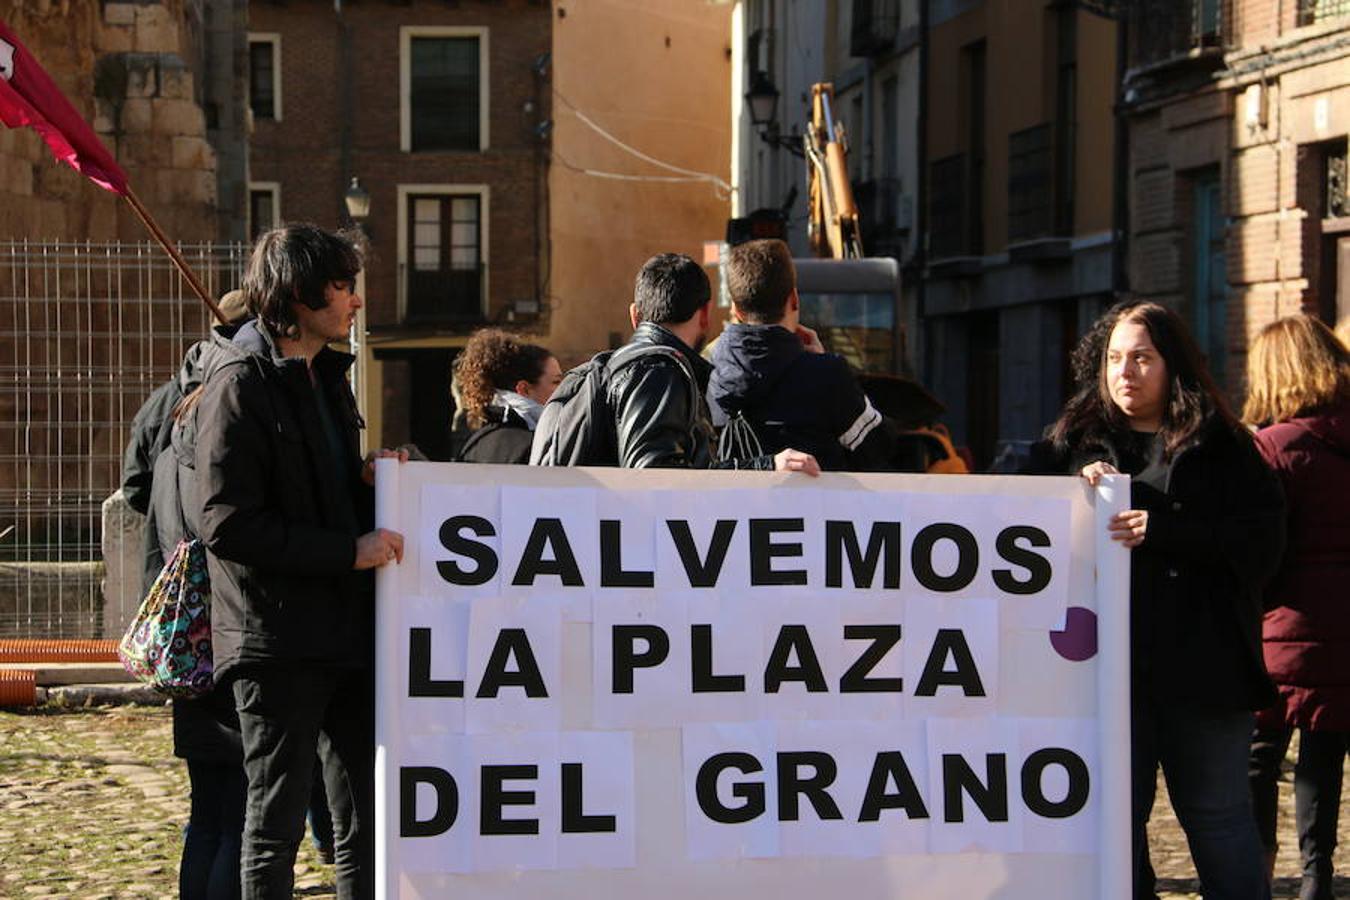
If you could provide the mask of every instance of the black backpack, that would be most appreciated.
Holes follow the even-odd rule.
[[[609,379],[619,370],[644,357],[665,356],[676,361],[689,381],[692,396],[697,400],[699,392],[692,368],[678,350],[663,345],[641,343],[626,345],[616,350],[603,351],[566,373],[542,412],[535,431],[529,462],[536,466],[617,466],[619,462],[615,418],[608,396]],[[697,426],[699,403],[694,401],[690,406],[690,432]]]

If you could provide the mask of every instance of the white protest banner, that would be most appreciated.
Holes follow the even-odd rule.
[[[574,469],[379,462],[377,466],[377,523],[405,534],[405,559],[377,574],[377,891],[380,898],[550,898],[641,897],[648,900],[810,897],[1113,900],[1129,897],[1128,552],[1107,539],[1106,522],[1128,499],[1127,479],[1108,478],[1095,490],[1072,478],[840,475]]]

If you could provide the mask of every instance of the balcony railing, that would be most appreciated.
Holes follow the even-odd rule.
[[[483,296],[484,266],[480,264],[471,269],[449,269],[419,270],[411,266],[403,266],[405,289],[405,321],[411,324],[473,325],[484,321]]]
[[[1132,66],[1145,66],[1191,56],[1209,49],[1220,49],[1232,43],[1233,35],[1231,0],[1136,0],[1129,8],[1131,31],[1130,62]]]
[[[1008,237],[1010,242],[1023,241],[1050,235],[1054,229],[1054,194],[1053,177],[1052,126],[1047,123],[1012,134],[1009,138],[1009,171],[1008,192],[1009,208]]]
[[[1328,19],[1350,15],[1350,0],[1298,0],[1297,15],[1297,25],[1301,27],[1318,23]]]
[[[899,0],[854,0],[852,7],[852,16],[850,36],[850,52],[852,56],[868,57],[885,52],[893,46],[897,36],[899,21]]]

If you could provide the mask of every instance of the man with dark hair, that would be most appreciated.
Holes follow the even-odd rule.
[[[290,898],[295,857],[303,832],[317,746],[334,819],[338,896],[346,898],[373,895],[373,581],[370,570],[402,558],[402,536],[373,527],[373,467],[359,456],[360,417],[344,376],[353,359],[325,346],[345,336],[362,301],[353,291],[362,253],[350,240],[310,225],[292,224],[267,232],[255,245],[242,289],[254,318],[231,335],[219,329],[201,359],[206,385],[194,412],[197,520],[208,552],[216,690],[231,692],[239,717],[248,787],[241,867],[243,898]]]
[[[726,275],[735,321],[727,326],[713,351],[708,397],[714,424],[721,429],[742,416],[767,453],[790,445],[814,454],[825,471],[871,471],[888,469],[892,436],[881,416],[861,390],[842,356],[826,353],[816,333],[800,323],[800,303],[790,251],[783,241],[769,239],[746,242],[729,250]]]
[[[712,370],[699,353],[705,343],[710,319],[711,286],[704,269],[688,256],[666,253],[651,257],[638,272],[630,315],[635,334],[624,351],[653,345],[669,349],[670,354],[648,353],[614,371],[609,382],[609,399],[614,413],[619,466],[633,468],[660,467],[708,468],[714,465],[818,473],[815,461],[809,455],[785,448],[776,456],[714,463],[714,437],[703,396]]]

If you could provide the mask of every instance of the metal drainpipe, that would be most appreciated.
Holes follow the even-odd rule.
[[[1111,283],[1113,291],[1117,294],[1129,291],[1127,256],[1130,221],[1128,204],[1129,166],[1129,145],[1128,116],[1125,103],[1125,75],[1127,70],[1129,14],[1127,10],[1119,20],[1117,35],[1117,66],[1115,110],[1113,209],[1114,230],[1111,262],[1112,266]]]
[[[926,310],[926,268],[928,216],[927,202],[928,184],[928,91],[930,44],[930,0],[919,0],[919,72],[917,121],[916,184],[915,244],[912,269],[918,275],[915,318],[920,333],[914,337],[922,352],[922,364],[918,368],[921,384],[931,384],[931,366],[928,348]]]
[[[345,200],[345,191],[352,175],[352,156],[354,104],[352,70],[353,61],[351,25],[344,17],[340,0],[334,0],[339,35],[339,51],[336,61],[341,100],[340,124],[340,160],[335,195],[338,206],[338,222],[344,222],[347,218]]]

